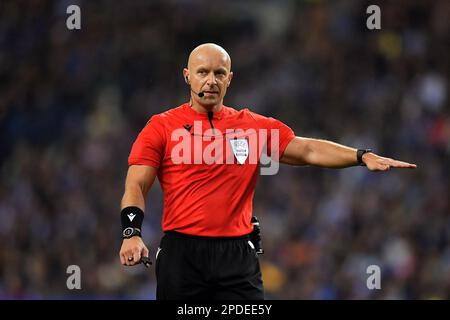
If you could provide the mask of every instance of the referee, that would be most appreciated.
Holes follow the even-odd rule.
[[[333,142],[296,136],[288,126],[276,119],[262,116],[246,109],[238,110],[223,105],[224,97],[233,77],[230,57],[223,47],[209,43],[196,47],[190,54],[187,67],[183,71],[184,78],[190,89],[190,102],[151,117],[134,142],[128,160],[129,165],[121,207],[121,219],[124,239],[119,254],[122,265],[131,266],[141,263],[141,257],[149,257],[149,251],[141,239],[141,227],[144,216],[146,196],[157,175],[164,194],[164,209],[162,221],[163,236],[156,254],[157,300],[183,300],[192,299],[213,300],[264,299],[264,291],[256,244],[252,236],[252,204],[262,152],[261,146],[265,146],[269,156],[278,162],[295,166],[310,165],[331,168],[343,168],[362,164],[372,171],[385,171],[391,168],[415,168],[416,165],[379,156],[367,149],[354,149]]]

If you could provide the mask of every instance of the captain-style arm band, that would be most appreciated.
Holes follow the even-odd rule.
[[[129,228],[136,228],[140,230],[142,229],[142,224],[144,217],[144,213],[139,207],[133,206],[129,206],[127,207],[126,207],[121,210],[121,214],[122,232],[126,229]]]

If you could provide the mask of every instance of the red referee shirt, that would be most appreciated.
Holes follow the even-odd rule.
[[[208,114],[195,111],[188,103],[153,116],[140,133],[133,145],[128,161],[129,165],[148,165],[158,169],[158,176],[164,195],[164,209],[162,223],[163,231],[173,230],[188,234],[202,236],[240,236],[251,232],[252,203],[259,168],[258,163],[260,159],[263,146],[267,145],[267,153],[274,158],[280,158],[288,143],[296,136],[290,128],[278,120],[262,116],[245,109],[240,111],[224,106],[209,119]]]

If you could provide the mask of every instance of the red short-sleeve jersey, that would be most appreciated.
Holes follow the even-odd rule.
[[[164,195],[164,208],[162,224],[163,231],[171,230],[199,236],[240,236],[251,232],[252,202],[255,190],[261,155],[267,146],[267,154],[275,159],[280,158],[289,142],[295,137],[294,132],[286,125],[275,119],[262,116],[245,109],[238,111],[232,108],[224,106],[210,117],[205,113],[200,113],[191,108],[187,103],[166,112],[152,116],[135,141],[128,159],[128,165],[148,165],[158,169],[158,176]]]

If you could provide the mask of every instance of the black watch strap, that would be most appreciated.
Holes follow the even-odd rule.
[[[366,166],[366,165],[362,160],[362,156],[366,153],[372,152],[372,150],[370,149],[358,149],[357,152],[357,161],[358,165],[362,166]]]
[[[134,236],[138,236],[141,237],[141,230],[138,228],[128,227],[123,230],[123,234],[122,235],[123,239],[128,239]]]

